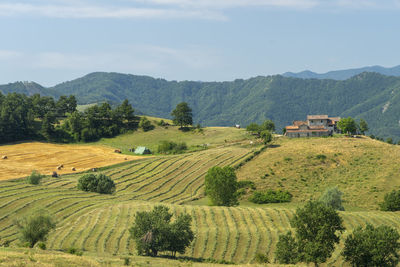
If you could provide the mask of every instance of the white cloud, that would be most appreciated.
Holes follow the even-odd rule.
[[[0,60],[3,60],[14,59],[21,56],[23,54],[19,52],[18,51],[8,50],[0,50]]]
[[[57,18],[113,18],[117,19],[132,18],[169,19],[167,18],[193,18],[202,19],[223,20],[227,19],[224,15],[218,12],[206,10],[187,10],[167,8],[147,8],[125,7],[91,5],[42,5],[44,4],[36,5],[21,3],[10,3],[6,4],[0,4],[0,16],[11,16],[22,15],[41,16]]]
[[[150,2],[154,4],[178,6],[186,8],[188,7],[203,8],[216,8],[220,9],[227,8],[250,7],[261,6],[277,7],[298,8],[310,8],[314,7],[319,4],[317,0],[141,0],[141,2]]]

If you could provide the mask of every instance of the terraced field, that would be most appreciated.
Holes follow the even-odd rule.
[[[127,255],[135,252],[133,243],[129,236],[129,229],[133,222],[136,211],[149,210],[155,205],[161,203],[168,205],[175,215],[183,212],[191,214],[193,219],[193,227],[196,236],[192,247],[186,251],[186,255],[195,258],[208,258],[221,259],[238,263],[252,263],[258,252],[267,253],[269,258],[273,261],[278,235],[290,229],[289,220],[296,210],[289,208],[216,207],[185,205],[188,201],[202,196],[204,176],[210,166],[235,165],[252,153],[252,149],[238,145],[206,150],[190,154],[147,158],[112,167],[103,171],[117,183],[117,192],[113,195],[103,195],[81,192],[76,189],[77,180],[80,175],[71,175],[60,178],[46,178],[41,185],[35,186],[26,184],[22,181],[0,181],[0,239],[7,239],[17,244],[17,231],[13,224],[13,219],[37,208],[44,208],[56,215],[58,221],[57,228],[50,235],[47,244],[49,249],[59,250],[74,247],[99,255]],[[360,224],[365,225],[367,221],[375,225],[388,224],[400,230],[400,213],[388,213],[372,211],[363,212],[340,212],[349,231]],[[341,244],[328,264],[336,266],[344,265],[340,256]]]

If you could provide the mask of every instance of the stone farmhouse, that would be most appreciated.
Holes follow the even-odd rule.
[[[329,136],[335,133],[341,132],[337,128],[337,123],[340,119],[340,117],[328,117],[328,115],[308,115],[306,121],[294,121],[292,125],[285,127],[286,131],[284,135],[292,138],[305,137],[314,137]]]

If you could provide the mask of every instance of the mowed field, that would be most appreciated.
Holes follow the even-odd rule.
[[[343,193],[343,197],[347,206],[373,210],[378,209],[378,203],[382,201],[385,194],[390,191],[400,189],[400,145],[392,145],[366,137],[354,138],[340,137],[336,138],[305,138],[297,139],[279,138],[274,142],[274,146],[265,150],[264,152],[241,168],[237,173],[238,180],[251,180],[255,182],[258,190],[268,189],[269,188],[287,190],[294,195],[294,202],[302,202],[311,199],[316,199],[329,187],[338,186]]]
[[[129,236],[129,229],[132,225],[137,211],[151,210],[154,205],[166,204],[175,215],[185,212],[192,215],[195,238],[192,246],[186,251],[185,256],[201,259],[210,258],[244,264],[253,263],[257,253],[266,253],[272,263],[274,260],[274,254],[279,235],[290,230],[290,219],[295,212],[296,206],[301,206],[304,202],[300,196],[301,190],[311,195],[306,187],[325,189],[312,184],[304,185],[295,192],[295,202],[289,206],[271,205],[229,207],[213,207],[201,205],[190,205],[191,201],[204,196],[204,175],[211,166],[237,165],[260,148],[244,142],[221,145],[211,149],[179,155],[146,157],[99,171],[110,176],[116,182],[116,192],[112,195],[103,195],[79,191],[75,188],[80,174],[65,175],[60,178],[45,178],[41,184],[36,186],[27,184],[22,180],[0,181],[0,240],[11,240],[11,246],[18,246],[18,231],[12,221],[38,208],[48,209],[57,219],[57,228],[48,236],[47,247],[51,250],[62,250],[72,247],[82,249],[86,255],[110,256],[110,261],[115,257],[137,257],[132,240]],[[254,176],[249,175],[247,179],[255,179],[258,188],[267,188],[265,179],[256,180],[267,165],[273,167],[278,155],[270,156],[280,149],[287,149],[288,153],[297,145],[302,147],[309,142],[322,145],[331,142],[338,144],[352,142],[347,149],[367,146],[364,152],[369,156],[374,151],[368,149],[370,140],[360,140],[350,141],[338,138],[321,138],[296,140],[282,139],[243,166],[238,172],[240,178],[252,171],[247,168],[254,168]],[[400,230],[400,212],[383,212],[365,209],[361,211],[350,211],[340,212],[346,228],[342,240],[356,227],[368,223],[375,225],[387,224]],[[275,176],[286,168],[289,172],[297,167],[293,165],[282,165],[287,161],[297,165],[307,159],[307,153],[300,149],[295,153],[286,155],[281,151],[277,165],[283,169],[274,168]],[[340,255],[343,245],[342,241],[326,265],[333,266],[347,266]],[[363,159],[349,162],[344,157],[338,162],[351,170],[364,166]],[[335,151],[340,145],[335,148],[330,145],[332,152],[322,147],[316,152],[326,154],[328,159],[336,153],[345,153]],[[371,176],[367,180],[374,186],[378,186],[382,178]],[[386,150],[395,149],[382,143],[375,143],[372,150],[383,146]],[[181,263],[158,259],[166,266],[176,265]],[[311,160],[310,167],[320,168],[320,163]],[[149,258],[150,259],[140,266],[152,266],[153,259]],[[279,178],[285,188],[289,188],[289,184]],[[279,184],[267,184],[272,188],[279,188]],[[390,187],[382,186],[382,191],[390,191]],[[352,150],[348,154],[357,156],[356,152]],[[386,158],[385,162],[389,165],[391,161]],[[321,191],[315,191],[317,196]],[[292,160],[285,160],[288,156]]]
[[[37,142],[29,142],[10,145],[1,145],[0,147],[0,180],[4,180],[28,176],[34,169],[43,174],[51,175],[54,170],[61,174],[73,173],[72,168],[74,167],[78,173],[92,168],[97,168],[115,164],[129,160],[134,160],[144,158],[139,156],[123,155],[114,152],[114,149],[104,146],[72,145],[56,144]],[[61,170],[57,170],[57,166],[62,164],[65,166]],[[7,156],[7,159],[1,159],[2,156]]]

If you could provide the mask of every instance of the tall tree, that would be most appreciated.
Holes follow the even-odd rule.
[[[237,191],[238,187],[237,178],[233,168],[229,166],[226,166],[222,168],[218,166],[215,166],[209,169],[205,177],[205,191],[211,201],[213,205],[224,206],[233,206],[238,204],[238,200]]]
[[[363,119],[360,119],[359,125],[359,129],[362,135],[365,135],[365,131],[366,133],[369,129],[367,122]]]
[[[368,223],[365,228],[359,227],[357,228],[346,238],[344,250],[342,251],[345,261],[349,262],[353,266],[374,266],[378,267],[395,266],[399,263],[399,256],[398,252],[400,249],[400,244],[399,242],[400,236],[396,229],[385,225],[381,225],[376,228]]]
[[[289,232],[286,236],[280,236],[277,247],[282,249],[289,248],[294,253],[283,253],[282,250],[278,250],[276,256],[282,258],[282,263],[313,262],[317,267],[319,263],[324,262],[331,256],[336,244],[339,243],[339,238],[338,234],[344,230],[342,218],[339,215],[334,209],[320,202],[310,201],[302,208],[298,208],[294,216],[290,221],[291,225],[295,230],[295,241]]]
[[[173,116],[173,120],[174,124],[180,125],[181,130],[182,129],[184,125],[185,126],[194,124],[193,123],[192,116],[192,110],[188,105],[186,102],[180,102],[172,112],[171,115]]]
[[[352,134],[356,133],[357,129],[357,125],[354,119],[350,117],[346,118],[342,118],[338,123],[338,128],[344,133],[348,134]]]
[[[169,212],[169,208],[164,206],[155,206],[152,211],[137,212],[135,218],[134,225],[130,229],[131,238],[135,241],[137,250],[140,255],[156,256],[159,252],[166,251],[171,251],[174,255],[178,252],[183,253],[187,246],[189,246],[194,237],[191,227],[191,216],[184,214],[178,216],[174,223],[170,223],[172,216]]]

